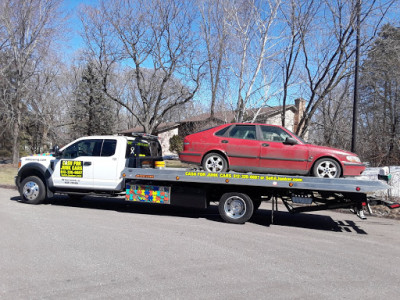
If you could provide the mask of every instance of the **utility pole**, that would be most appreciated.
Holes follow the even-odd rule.
[[[360,22],[361,4],[361,0],[356,0],[356,37],[356,50],[355,65],[354,84],[354,88],[353,111],[352,135],[351,151],[354,153],[356,152],[356,144],[357,130],[358,108],[358,101],[359,95],[358,91],[359,67],[360,43]]]

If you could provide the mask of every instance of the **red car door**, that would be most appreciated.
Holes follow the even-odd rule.
[[[266,126],[260,125],[261,142],[260,157],[260,167],[269,172],[288,174],[307,174],[309,167],[308,158],[309,160],[309,153],[308,146],[299,142],[298,144],[286,144],[284,143],[287,137],[293,138],[288,132],[281,128],[274,126]]]
[[[224,147],[228,157],[229,161],[229,167],[231,170],[242,171],[256,171],[259,165],[260,145],[260,141],[256,139],[256,125],[235,125],[229,132],[227,137],[221,139],[221,143],[225,145]]]

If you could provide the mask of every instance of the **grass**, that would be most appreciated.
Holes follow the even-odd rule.
[[[0,164],[0,185],[10,185],[14,186],[15,185],[14,178],[17,174],[18,169],[16,165],[10,164]]]

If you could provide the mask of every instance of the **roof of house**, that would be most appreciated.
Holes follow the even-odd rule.
[[[283,106],[275,106],[273,107],[264,107],[259,109],[255,109],[247,110],[246,113],[251,116],[257,114],[257,117],[270,117],[277,114],[281,113]],[[217,119],[227,123],[233,122],[235,115],[235,111],[222,111],[214,113],[214,119]],[[195,122],[208,120],[212,117],[210,113],[204,113],[199,115],[191,117],[179,122],[180,123]],[[294,105],[286,105],[286,110],[297,110],[297,107]]]
[[[206,121],[211,120],[211,113],[204,113],[199,115],[191,117],[179,122],[169,122],[160,124],[157,129],[157,133],[161,133],[178,127],[179,125],[184,123]],[[246,111],[247,115],[251,116],[257,114],[257,118],[264,117],[270,117],[275,115],[281,113],[283,106],[275,106],[273,107],[264,107],[260,109],[254,109]],[[221,111],[215,113],[213,119],[225,123],[229,123],[233,122],[235,115],[235,111]],[[127,134],[135,132],[143,132],[143,126],[137,126],[120,132],[118,133],[123,134]],[[294,105],[286,105],[286,110],[297,110],[297,107]]]

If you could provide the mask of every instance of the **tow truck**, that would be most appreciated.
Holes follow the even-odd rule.
[[[85,137],[72,142],[60,150],[56,146],[52,154],[22,158],[16,181],[22,202],[38,204],[58,193],[80,196],[91,194],[118,196],[124,196],[126,201],[172,205],[199,208],[206,208],[213,202],[217,202],[220,215],[225,222],[242,224],[250,219],[263,201],[272,201],[272,217],[279,199],[291,213],[297,213],[340,208],[351,208],[360,218],[365,219],[363,207],[368,201],[368,195],[377,191],[388,189],[388,185],[382,181],[365,180],[354,178],[343,178],[333,179],[298,176],[228,172],[216,173],[194,169],[166,168],[161,156],[160,148],[156,137],[142,135],[133,138],[122,136],[107,136]]]

